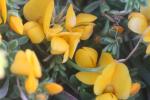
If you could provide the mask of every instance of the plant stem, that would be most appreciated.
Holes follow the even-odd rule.
[[[138,42],[134,48],[125,59],[119,59],[118,62],[125,62],[129,59],[131,58],[131,57],[135,52],[139,46],[139,45],[142,41],[142,37],[141,37]]]

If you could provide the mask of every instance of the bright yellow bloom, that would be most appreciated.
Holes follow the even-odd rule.
[[[27,78],[25,82],[25,88],[27,92],[27,93],[31,94],[29,93],[34,93],[36,90],[38,86],[38,79],[36,78],[40,78],[42,75],[41,68],[38,60],[35,53],[32,51],[28,49],[25,52],[20,50],[21,51],[18,51],[15,57],[13,64],[12,64],[10,69],[12,73],[19,75],[23,75],[27,76]]]
[[[147,2],[146,6],[141,5],[140,10],[141,13],[149,20],[150,20],[150,12],[149,14],[150,10],[150,0],[147,0]]]
[[[141,88],[141,84],[139,83],[133,83],[131,89],[130,95],[132,96],[138,93]]]
[[[129,16],[128,28],[134,32],[139,34],[143,34],[147,27],[148,27],[148,23],[146,17],[140,13],[134,12],[135,13],[131,13]]]
[[[23,35],[23,26],[22,19],[17,16],[10,16],[9,21],[10,28],[17,33],[21,35]]]
[[[97,51],[95,49],[87,47],[84,47],[78,50],[77,51],[75,55],[75,60],[77,64],[81,67],[86,68],[91,68],[96,67],[98,55]]]
[[[7,9],[6,0],[0,0],[0,14],[2,18],[4,23],[6,23],[7,17]]]
[[[38,44],[36,43],[40,43],[44,40],[45,36],[44,32],[41,26],[39,25],[41,24],[37,24],[39,23],[32,21],[28,21],[30,22],[25,23],[24,28],[24,33],[29,37],[32,42],[33,43]]]
[[[55,55],[61,54],[65,54],[64,55],[63,63],[67,61],[69,57],[70,58],[72,59],[73,56],[78,44],[80,40],[80,35],[79,33],[67,32],[63,32],[56,34],[53,36],[52,35],[51,46],[51,53]]]
[[[66,18],[66,22],[65,24],[66,28],[68,31],[77,32],[81,33],[81,40],[87,40],[92,35],[94,26],[96,25],[93,23],[91,23],[97,19],[97,17],[91,14],[83,13],[81,13],[76,16],[72,6],[71,3],[67,11]]]
[[[44,33],[48,33],[49,29],[52,16],[54,8],[54,0],[44,0],[44,3],[43,0],[37,0],[39,1],[35,0],[31,0],[29,1],[28,2],[24,7],[23,12],[26,19],[32,21],[36,21],[40,20],[41,23],[40,23],[43,27]]]
[[[0,23],[1,25],[3,21],[1,17],[0,18]]]
[[[92,72],[88,72],[88,75],[86,74],[87,72],[80,72],[76,74],[76,77],[82,82],[89,85],[94,85],[94,93],[99,96],[95,99],[100,100],[99,98],[105,98],[105,96],[103,97],[103,95],[106,95],[105,93],[113,93],[119,99],[126,99],[128,98],[130,94],[131,84],[131,80],[128,69],[125,64],[119,63],[113,59],[111,55],[107,53],[102,53],[100,60],[105,58],[105,60],[102,60],[100,64],[105,66],[102,72],[98,74],[96,71],[95,74]],[[114,96],[114,99],[112,100],[117,100]],[[108,60],[109,58],[108,63],[107,62],[107,58]],[[107,65],[104,65],[102,64],[106,64]],[[123,83],[126,82],[126,84]],[[101,100],[105,100],[106,99],[104,99]],[[102,62],[103,61],[105,62]],[[96,78],[93,78],[94,77]],[[110,94],[107,94],[108,95]]]
[[[63,91],[63,87],[60,85],[56,83],[46,83],[44,86],[47,91],[50,95],[54,95],[58,94]]]

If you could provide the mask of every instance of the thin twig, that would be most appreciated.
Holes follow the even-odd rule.
[[[118,62],[126,62],[129,58],[130,60],[130,58],[135,52],[139,46],[139,45],[142,41],[142,37],[141,37],[138,42],[134,48],[125,59],[119,59]]]
[[[114,23],[115,21],[112,17],[105,13],[102,14],[110,20],[110,21]]]

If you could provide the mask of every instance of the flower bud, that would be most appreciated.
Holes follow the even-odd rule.
[[[16,16],[10,16],[9,21],[10,28],[17,33],[21,35],[23,35],[23,24],[21,18],[20,18]]]
[[[77,51],[75,55],[75,60],[77,64],[81,67],[87,68],[91,68],[96,67],[96,66],[98,55],[97,51],[92,48],[86,47],[84,47],[78,50]]]
[[[130,95],[132,96],[138,93],[141,88],[141,87],[140,83],[133,83],[131,89]]]
[[[46,83],[44,86],[47,91],[50,95],[54,95],[58,94],[63,91],[63,87],[60,85],[56,83]]]
[[[31,21],[27,22],[24,26],[24,31],[26,35],[27,33],[27,35],[30,39],[32,42],[33,43],[37,44],[42,42],[44,40],[45,36],[45,35],[42,28],[38,23],[33,21]]]

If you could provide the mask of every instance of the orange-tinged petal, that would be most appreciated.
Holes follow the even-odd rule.
[[[50,95],[55,95],[61,93],[63,91],[63,87],[60,85],[56,83],[46,83],[44,86],[46,90],[47,90]]]
[[[66,51],[64,54],[62,63],[64,63],[68,60],[69,56],[69,49],[67,50]]]
[[[62,38],[58,37],[53,37],[51,41],[51,53],[55,55],[59,54],[63,54],[68,50],[69,46],[67,42]]]
[[[46,10],[48,3],[49,5],[50,0],[44,0],[44,3],[43,0],[37,0],[39,1],[35,0],[31,0],[29,1],[25,4],[25,5],[23,9],[23,13],[26,19],[32,21],[30,20],[35,21],[36,21],[40,19],[42,16],[43,18],[43,16],[45,12],[45,8]]]
[[[28,60],[28,63],[29,61],[32,67],[32,68],[30,69],[34,71],[32,72],[35,77],[40,78],[42,75],[40,64],[36,55],[35,52],[28,49],[25,51],[26,55],[26,56]]]
[[[84,47],[78,50],[77,51],[75,55],[75,60],[77,64],[81,67],[87,68],[91,68],[96,67],[96,64],[98,55],[97,51],[92,48],[86,47]]]
[[[27,22],[24,26],[24,31],[26,35],[27,33],[27,35],[30,39],[32,42],[33,43],[37,44],[42,42],[44,40],[45,36],[45,35],[42,28],[38,23],[33,21],[31,21]]]
[[[76,24],[76,17],[75,13],[73,9],[73,5],[71,3],[67,11],[66,18],[65,26],[67,30],[69,30],[75,26]]]
[[[95,100],[118,100],[116,96],[112,93],[104,93],[104,94],[97,96]]]
[[[16,16],[10,16],[9,20],[9,24],[12,30],[21,35],[23,35],[23,26],[24,28],[22,21],[22,19]]]
[[[146,49],[146,54],[149,55],[150,53],[150,45],[148,45]]]
[[[25,89],[28,94],[32,94],[32,93],[36,92],[36,91],[38,87],[38,81],[33,75],[29,75],[27,79],[25,81]]]
[[[25,75],[28,76],[31,72],[32,74],[32,70],[29,69],[32,68],[32,67],[28,61],[27,60],[26,54],[22,51],[18,51],[16,55],[13,63],[12,64],[10,69],[12,73],[19,75]]]
[[[150,27],[147,27],[143,34],[143,41],[146,42],[150,42]]]
[[[44,33],[48,33],[50,25],[51,20],[52,18],[54,7],[54,0],[49,0],[48,4],[45,10],[44,15],[42,19],[43,19],[43,25]],[[44,2],[45,2],[45,1],[44,0]]]
[[[79,72],[75,75],[76,77],[76,78],[85,84],[89,85],[93,85],[95,82],[97,78],[100,74],[95,72]]]
[[[139,83],[133,83],[130,91],[130,95],[132,96],[136,94],[140,91],[141,87],[141,84]]]
[[[6,0],[0,0],[0,13],[4,22],[5,23],[6,23],[7,17],[7,9]]]
[[[105,68],[102,72],[102,73],[103,74],[99,75],[94,84],[94,92],[97,96],[98,95],[102,94],[107,87],[109,84],[110,86],[113,76],[114,73],[116,68],[116,64],[114,63],[109,64],[106,68],[105,66]]]
[[[148,24],[147,20],[145,16],[139,13],[137,14],[133,14],[129,15],[129,17],[128,28],[134,32],[140,34],[142,34],[148,26]]]
[[[96,20],[97,18],[97,17],[91,14],[85,13],[81,13],[77,15],[77,25],[79,25],[83,23],[90,23]]]
[[[120,99],[128,99],[128,98],[130,94],[131,84],[131,80],[128,69],[125,64],[119,63],[117,63],[115,73],[114,73],[112,82],[111,82],[114,88],[116,96]]]
[[[106,52],[102,52],[101,56],[98,62],[98,65],[102,67],[104,67],[113,62],[114,62],[114,60],[111,54]]]
[[[82,26],[78,26],[73,28],[72,31],[75,32],[80,32],[81,34],[81,40],[85,40],[89,39],[93,32],[93,29],[95,25],[94,23],[89,23],[89,24]]]

